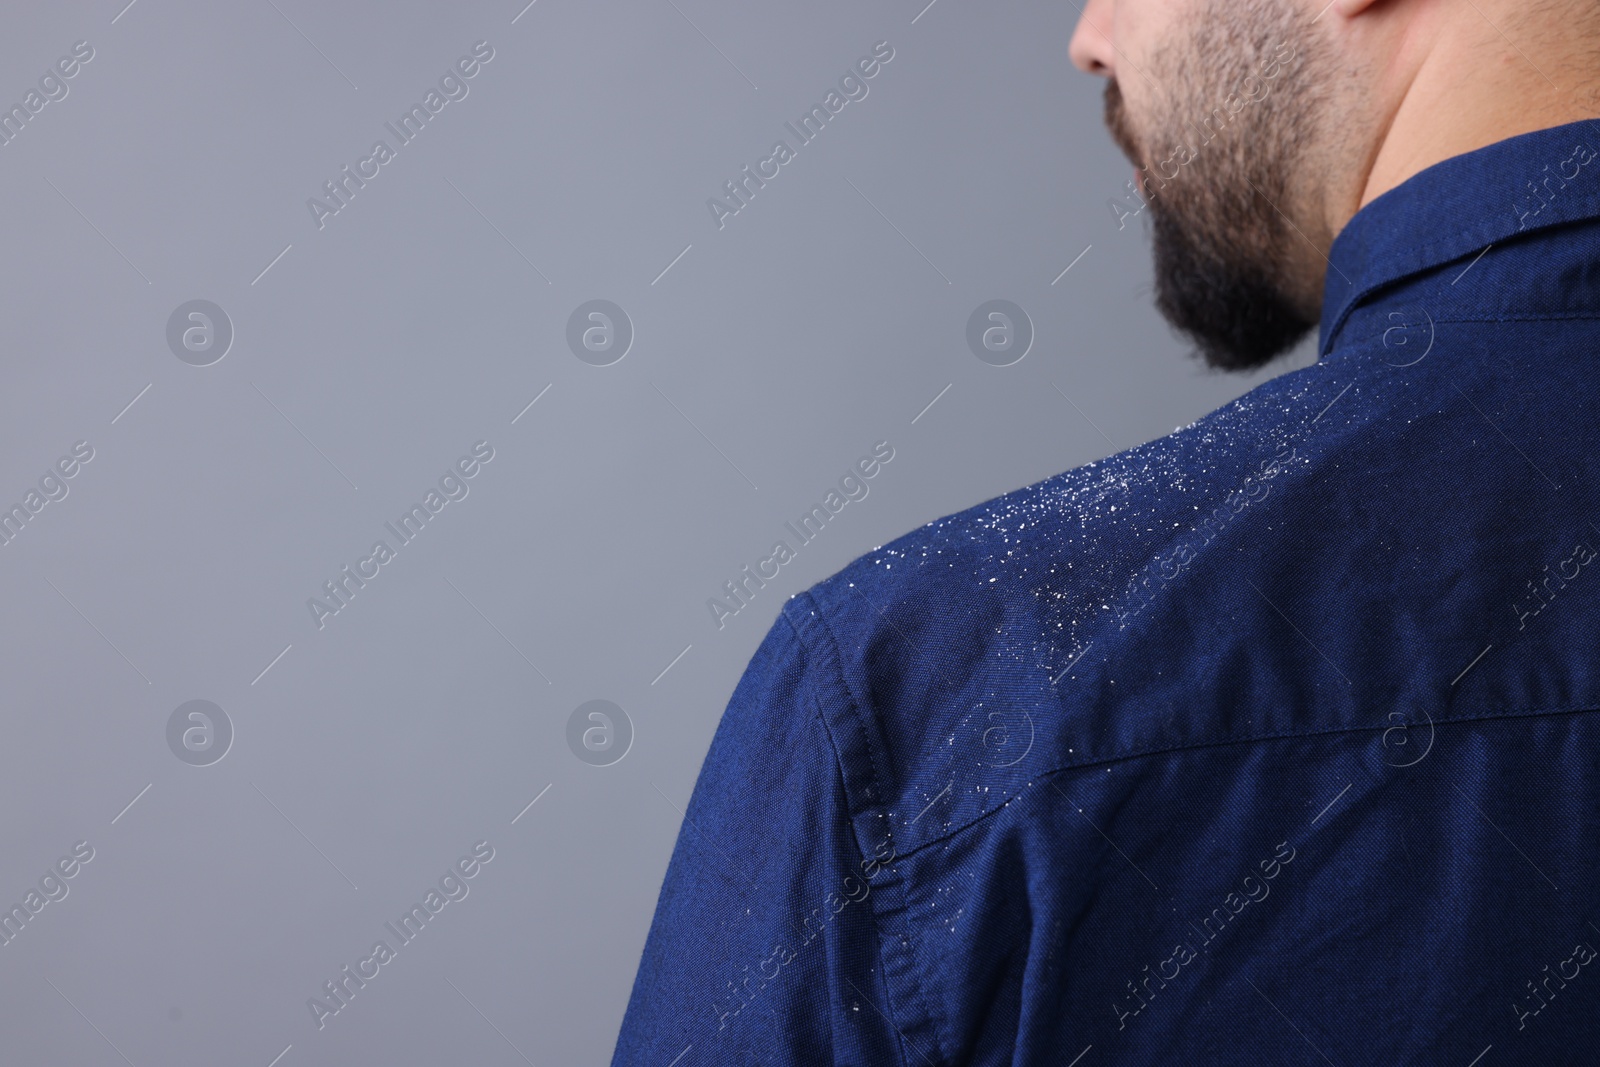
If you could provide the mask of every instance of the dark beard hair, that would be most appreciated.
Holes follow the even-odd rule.
[[[1156,306],[1164,318],[1196,345],[1199,358],[1216,370],[1241,372],[1255,370],[1292,349],[1320,320],[1300,310],[1279,284],[1272,257],[1253,256],[1249,251],[1230,247],[1209,237],[1204,223],[1196,224],[1190,217],[1151,203]],[[1275,212],[1272,206],[1251,192],[1259,211]],[[1284,239],[1299,239],[1291,232],[1282,233]],[[1280,222],[1274,229],[1288,231]]]
[[[1204,79],[1180,70],[1174,74],[1188,99],[1171,104],[1157,132],[1163,143],[1190,145],[1195,155],[1169,180],[1156,175],[1155,161],[1143,161],[1114,78],[1105,88],[1105,120],[1114,140],[1129,158],[1147,167],[1145,194],[1152,220],[1156,307],[1169,324],[1197,346],[1197,355],[1211,368],[1227,371],[1253,371],[1293,348],[1319,321],[1320,311],[1305,306],[1285,285],[1295,243],[1305,241],[1278,210],[1286,205],[1290,177],[1298,168],[1296,149],[1308,129],[1313,99],[1303,84],[1289,86],[1285,69],[1271,97],[1246,105],[1241,113],[1202,143],[1194,137],[1195,127],[1170,129],[1183,105],[1205,115],[1202,102],[1219,93],[1211,82],[1226,80],[1213,72]]]

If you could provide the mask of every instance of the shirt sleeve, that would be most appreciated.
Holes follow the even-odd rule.
[[[613,1067],[702,1067],[716,1065],[904,1064],[905,1060],[885,1001],[869,880],[880,865],[858,849],[849,819],[838,757],[818,705],[821,669],[785,616],[779,616],[750,662],[724,712],[686,811],[641,961],[613,1060]]]

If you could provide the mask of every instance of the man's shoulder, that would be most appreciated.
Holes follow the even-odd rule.
[[[1549,481],[1580,486],[1591,459],[1582,402],[1551,403],[1539,426],[1538,468],[1492,419],[1516,411],[1531,382],[1578,371],[1550,359],[1506,375],[1488,354],[1457,343],[1454,356],[1401,365],[1379,341],[1279,376],[1174,433],[939,519],[867,554],[791,601],[783,611],[828,678],[819,700],[841,757],[854,811],[896,827],[903,848],[956,831],[1060,771],[1170,754],[1198,759],[1221,746],[1322,736],[1380,737],[1398,713],[1428,723],[1566,706],[1600,698],[1594,682],[1559,652],[1588,620],[1575,609],[1544,613],[1535,633],[1526,578],[1582,570],[1600,533],[1586,524],[1583,493],[1556,493]],[[1524,657],[1478,658],[1486,647],[1519,648]],[[1517,668],[1524,661],[1547,664],[1536,677]],[[1553,378],[1550,397],[1570,394]]]
[[[926,804],[943,814],[920,821],[932,828],[979,816],[1039,773],[1068,761],[1114,759],[1163,743],[1190,744],[1214,735],[1218,724],[1175,723],[1175,694],[1202,681],[1174,639],[1206,604],[1225,612],[1214,591],[1229,582],[1238,591],[1242,547],[1254,558],[1296,535],[1292,500],[1316,480],[1328,492],[1327,443],[1308,448],[1305,427],[1345,384],[1315,365],[1271,380],[1196,422],[1153,441],[1036,482],[922,526],[862,556],[785,605],[784,614],[833,680],[823,706],[844,759],[846,779],[862,783],[858,801],[890,808],[909,823]],[[1127,665],[1154,666],[1153,654],[1166,660],[1167,679],[1160,691],[1136,682]]]
[[[798,629],[824,627],[842,655],[868,656],[881,666],[890,659],[921,660],[932,674],[958,663],[970,671],[979,662],[978,650],[1004,646],[1024,630],[1033,632],[1030,660],[1007,660],[1008,669],[1059,668],[1089,640],[1126,629],[1153,604],[1155,591],[1174,582],[1270,498],[1275,506],[1316,468],[1319,449],[1308,447],[1303,417],[1339,393],[1335,379],[1313,366],[1269,381],[1196,422],[1143,444],[1057,474],[932,521],[862,555],[791,601],[784,613]],[[1276,535],[1272,528],[1255,533],[1257,545]],[[905,651],[891,656],[885,646],[897,641]]]

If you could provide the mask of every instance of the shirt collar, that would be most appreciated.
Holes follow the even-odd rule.
[[[1586,120],[1516,136],[1430,166],[1362,207],[1339,234],[1330,249],[1320,330],[1319,357],[1329,354],[1341,326],[1354,308],[1379,288],[1416,273],[1477,253],[1498,242],[1573,221],[1600,217],[1600,122]]]

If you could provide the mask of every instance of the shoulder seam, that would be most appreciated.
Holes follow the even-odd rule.
[[[1381,733],[1394,728],[1374,725],[1302,732],[1256,735],[1154,749],[1053,767],[1038,774],[1040,779],[1075,771],[1104,767],[1137,760],[1202,750],[1226,748],[1265,742],[1344,736],[1363,733]],[[1435,727],[1600,713],[1598,707],[1573,707],[1488,713],[1432,720]],[[951,839],[1007,808],[1009,803],[1003,802],[963,823],[898,855],[908,857]],[[1019,791],[1008,799],[1015,799],[1024,795]]]

